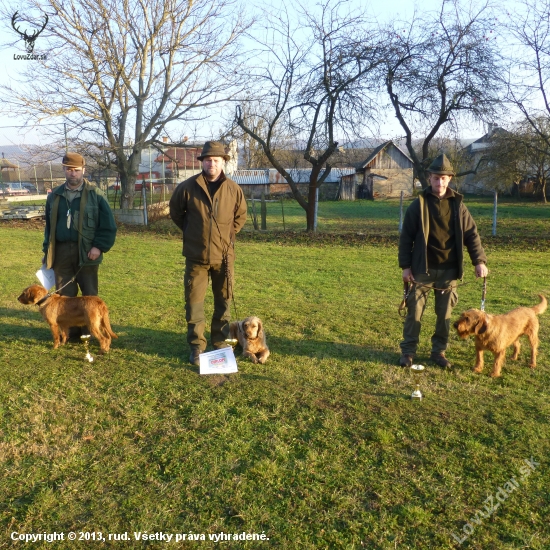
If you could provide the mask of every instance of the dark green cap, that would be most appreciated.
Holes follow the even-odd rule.
[[[445,175],[454,176],[455,174],[453,167],[447,156],[445,154],[441,154],[434,160],[428,168],[428,172],[435,174],[441,175]]]

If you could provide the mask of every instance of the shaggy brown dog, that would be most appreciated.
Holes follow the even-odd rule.
[[[94,337],[99,341],[101,352],[105,353],[109,351],[112,338],[118,338],[111,328],[107,306],[98,296],[63,297],[55,293],[48,297],[48,292],[42,285],[32,285],[24,290],[17,300],[23,304],[38,305],[40,312],[50,326],[54,341],[54,349],[58,348],[60,344],[64,344],[67,340],[69,327],[74,326],[87,326]]]
[[[471,309],[462,313],[460,318],[453,324],[459,335],[463,340],[470,335],[475,335],[476,361],[474,372],[478,373],[482,372],[484,365],[483,351],[487,350],[491,351],[495,359],[491,377],[499,377],[505,360],[505,351],[511,345],[515,346],[512,360],[517,360],[520,349],[519,336],[526,335],[529,339],[531,350],[531,356],[530,367],[535,369],[537,352],[539,341],[538,337],[539,323],[536,316],[541,314],[547,309],[547,301],[544,296],[539,295],[541,302],[532,308],[520,307],[502,315],[490,315],[475,309]]]
[[[230,338],[237,339],[243,350],[243,356],[247,357],[254,363],[265,363],[270,354],[263,329],[262,321],[258,317],[252,316],[238,322],[234,322],[230,324]]]

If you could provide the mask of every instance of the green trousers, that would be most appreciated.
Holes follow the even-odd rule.
[[[198,264],[186,259],[184,279],[185,301],[185,306],[187,326],[187,341],[190,347],[203,352],[206,348],[207,342],[204,334],[206,323],[204,307],[204,301],[208,285],[208,278],[212,280],[212,290],[214,298],[214,308],[211,325],[211,343],[214,348],[225,347],[225,339],[229,337],[230,304],[233,279],[233,263],[229,261],[229,281],[223,264],[212,265]]]
[[[98,296],[98,265],[84,266],[79,270],[79,251],[77,242],[56,242],[53,268],[56,282],[57,290],[70,281],[73,276],[77,274],[75,281],[65,287],[60,293],[62,296],[73,297],[77,296],[79,287],[83,296]]]
[[[457,304],[458,300],[456,289],[458,270],[454,269],[430,269],[428,274],[415,275],[415,279],[419,284],[415,284],[407,299],[408,312],[405,318],[403,337],[401,344],[402,354],[415,355],[418,346],[422,319],[426,307],[429,294],[433,291],[435,296],[436,327],[431,339],[432,353],[442,353],[446,350],[449,337],[451,315],[453,307]],[[442,291],[434,289],[447,289]]]

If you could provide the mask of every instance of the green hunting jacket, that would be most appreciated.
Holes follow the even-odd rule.
[[[428,273],[428,256],[427,245],[429,234],[429,224],[430,220],[426,198],[427,193],[431,193],[431,186],[420,193],[417,199],[412,202],[406,212],[399,242],[398,260],[401,269],[411,268],[413,275]],[[487,259],[474,221],[463,201],[463,195],[449,188],[452,194],[448,200],[454,201],[453,220],[455,230],[458,270],[458,278],[463,279],[463,264],[464,258],[463,247],[466,246],[471,260],[474,266],[480,263],[486,263]]]
[[[70,206],[72,214],[71,228],[67,228],[67,217],[68,205],[64,197],[65,184],[56,187],[49,195],[46,202],[46,223],[43,246],[43,251],[46,256],[46,267],[52,269],[55,257],[55,242],[78,242],[79,256],[79,265],[96,265],[102,262],[104,252],[108,252],[112,247],[115,241],[117,228],[112,211],[103,194],[97,187],[85,179],[84,186],[80,197],[73,200]],[[93,246],[97,248],[102,252],[96,260],[88,259],[88,253]]]
[[[202,172],[179,184],[172,195],[170,202],[170,217],[183,232],[183,254],[187,259],[197,263],[213,265],[221,264],[223,255],[226,250],[229,259],[234,260],[234,248],[235,236],[241,229],[246,221],[247,209],[246,200],[242,190],[238,184],[222,175],[224,179],[214,196],[210,196],[207,183]]]

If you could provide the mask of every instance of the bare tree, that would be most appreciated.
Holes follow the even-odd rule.
[[[270,17],[263,38],[257,39],[262,51],[261,59],[266,63],[252,70],[256,85],[253,102],[244,99],[237,108],[235,121],[242,131],[259,144],[270,163],[287,181],[294,196],[306,213],[308,231],[314,230],[314,211],[316,191],[329,175],[332,168],[331,160],[339,147],[338,139],[358,134],[372,118],[372,100],[376,86],[375,74],[383,59],[383,48],[374,30],[365,34],[365,21],[362,16],[347,12],[347,2],[327,0],[314,6],[301,6],[299,15],[300,31],[292,27],[286,10]],[[282,152],[297,149],[311,167],[307,197],[302,194]]]
[[[508,98],[519,110],[523,117],[543,142],[550,148],[550,0],[522,0],[515,13],[508,18],[508,28],[515,40],[511,45]]]
[[[424,188],[428,186],[426,170],[432,159],[430,155],[430,143],[443,128],[456,128],[460,119],[467,119],[491,117],[499,102],[500,83],[499,78],[501,70],[496,40],[496,23],[486,3],[476,9],[469,5],[469,9],[463,9],[459,0],[443,0],[439,13],[415,17],[410,23],[394,22],[387,32],[391,40],[385,71],[385,87],[395,115],[404,131],[407,150],[414,164],[415,174]],[[413,145],[415,135],[422,140],[418,151]]]
[[[18,3],[20,14],[33,10],[48,15],[49,23],[40,40],[47,36],[47,60],[29,63],[19,83],[2,86],[4,98],[14,112],[25,115],[32,124],[48,118],[65,121],[74,129],[71,138],[72,147],[78,141],[94,144],[108,154],[109,162],[121,173],[121,207],[132,207],[135,190],[135,182],[143,149],[160,141],[160,136],[176,123],[189,122],[201,108],[211,107],[227,99],[235,90],[235,63],[238,59],[237,41],[248,26],[233,0],[27,0],[22,8]],[[14,8],[8,3],[3,3],[4,19]]]

